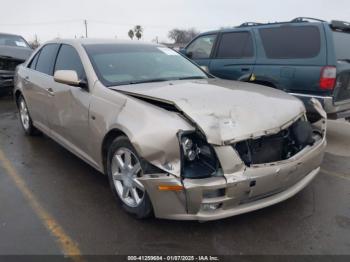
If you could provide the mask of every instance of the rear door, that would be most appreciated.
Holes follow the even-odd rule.
[[[55,61],[59,45],[57,44],[46,44],[33,59],[23,75],[24,91],[24,95],[29,108],[30,113],[35,125],[47,132],[49,132],[48,119],[48,113],[51,109],[50,98],[52,96],[53,70],[54,61]]]
[[[220,35],[215,53],[209,67],[209,71],[214,75],[220,78],[236,80],[248,80],[250,77],[253,70],[256,58],[254,44],[254,40],[250,31],[251,30],[239,30],[241,31],[228,32],[224,32],[220,34]]]
[[[327,47],[325,34],[322,23],[308,23],[292,23],[271,25],[254,28],[257,43],[257,47],[259,55],[257,59],[254,71],[258,81],[271,83],[276,87],[285,91],[290,92],[321,95],[323,93],[327,94],[330,90],[320,90],[320,79],[322,67],[327,66]]]
[[[217,37],[217,34],[210,34],[206,35],[202,35],[193,40],[186,48],[186,52],[188,57],[194,61],[205,70],[208,71],[208,70],[210,63],[210,59],[212,52],[214,48]]]

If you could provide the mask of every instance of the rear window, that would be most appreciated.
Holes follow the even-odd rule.
[[[347,33],[334,31],[333,33],[334,37],[335,50],[337,59],[339,60],[350,59],[350,33]]]
[[[311,58],[315,57],[320,53],[321,43],[320,30],[315,26],[280,26],[282,27],[267,28],[259,29],[259,33],[261,37],[267,58],[274,59],[300,59]]]
[[[36,66],[36,70],[38,71],[49,75],[53,75],[53,72],[54,64],[59,46],[58,44],[48,44],[41,49],[38,60]]]
[[[217,58],[244,58],[253,57],[254,55],[253,43],[251,35],[249,32],[234,32],[232,33],[224,33],[221,38],[217,53]]]
[[[35,70],[38,59],[40,52],[40,50],[35,56],[30,63],[28,67],[34,70]]]

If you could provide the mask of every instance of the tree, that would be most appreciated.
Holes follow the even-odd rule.
[[[195,29],[196,28],[192,28],[185,30],[176,28],[170,31],[169,30],[168,37],[173,40],[174,40],[175,43],[180,44],[184,44],[190,42],[194,37],[200,33],[200,32]]]
[[[131,28],[128,32],[128,35],[131,40],[134,38],[134,32]]]
[[[32,49],[35,49],[40,46],[40,43],[36,34],[35,33],[34,39],[33,41],[29,41],[29,45],[30,45]]]
[[[143,29],[141,25],[136,25],[134,28],[134,32],[136,37],[138,40],[141,39],[143,33]]]

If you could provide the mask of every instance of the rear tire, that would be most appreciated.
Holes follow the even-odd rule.
[[[22,127],[26,135],[32,136],[41,134],[41,132],[34,126],[25,100],[23,96],[21,95],[20,95],[17,101],[17,104],[19,112],[19,117],[21,124]]]
[[[111,189],[115,197],[121,204],[124,210],[140,219],[150,217],[153,213],[150,199],[143,185],[138,181],[138,177],[142,176],[147,164],[141,159],[127,137],[123,136],[120,136],[113,141],[108,151],[107,160],[107,173]]]

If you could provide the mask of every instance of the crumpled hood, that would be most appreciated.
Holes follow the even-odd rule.
[[[279,131],[281,127],[287,125],[306,111],[301,101],[288,94],[278,90],[263,86],[240,82],[215,79],[207,79],[205,80],[186,80],[155,83],[150,83],[122,86],[111,87],[112,89],[121,91],[130,95],[144,97],[172,104],[176,106],[187,117],[198,126],[206,136],[209,143],[219,145],[227,144],[232,142]]]
[[[28,48],[21,47],[5,46],[0,45],[0,57],[3,56],[13,58],[11,59],[25,60],[30,56],[33,51],[32,49]]]

